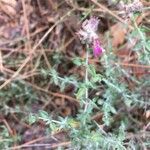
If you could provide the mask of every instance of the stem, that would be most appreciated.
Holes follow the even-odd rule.
[[[89,60],[88,59],[89,55],[88,57],[89,53],[88,52],[89,46],[87,43],[86,57],[86,64],[85,77],[85,84],[88,85],[88,63]],[[87,87],[85,93],[85,97],[86,101],[88,101],[88,86]],[[86,102],[84,111],[86,111],[88,106],[88,102],[87,102]]]
[[[88,84],[88,51],[87,49],[86,56],[86,65],[85,78],[85,83]],[[88,99],[88,86],[86,89],[85,98]]]

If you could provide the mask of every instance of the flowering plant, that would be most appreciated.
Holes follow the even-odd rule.
[[[89,20],[85,20],[82,24],[82,29],[80,29],[77,33],[77,34],[82,42],[89,44],[92,44],[93,52],[95,57],[97,57],[101,55],[104,50],[101,46],[98,36],[96,32],[98,28],[99,20],[99,19],[95,17],[91,17]]]

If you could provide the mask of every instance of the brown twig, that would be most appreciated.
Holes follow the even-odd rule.
[[[150,69],[150,66],[146,65],[135,64],[129,63],[116,63],[122,66],[133,67],[139,68]]]
[[[57,25],[63,21],[63,19],[64,19],[69,15],[70,15],[71,12],[75,10],[73,9],[70,11],[62,17],[61,16],[60,20],[57,21],[44,35],[35,46],[34,46],[29,55],[24,61],[23,63],[19,68],[12,76],[12,77],[5,81],[0,87],[1,90],[3,88],[10,83],[15,77],[17,77],[22,70],[31,59],[32,59],[33,55],[33,54],[37,48],[51,32],[55,27]]]
[[[28,143],[18,146],[16,146],[9,149],[12,150],[16,150],[22,148],[36,147],[40,147],[43,148],[41,147],[51,148],[49,149],[53,148],[57,148],[61,146],[62,148],[62,146],[65,147],[70,145],[72,143],[69,141],[65,142],[64,142],[53,144],[28,144]]]
[[[13,134],[14,136],[13,131],[10,126],[6,120],[7,119],[3,119],[3,123],[4,123],[8,130],[10,135],[13,136]]]
[[[126,25],[131,29],[132,29],[134,28],[130,25],[126,23],[128,22],[126,22],[121,18],[113,12],[103,5],[99,3],[95,0],[90,0],[95,4],[101,9],[105,12],[106,12],[117,19],[118,20],[122,23]]]
[[[134,67],[139,68],[150,69],[150,66],[148,65],[135,64],[129,63],[121,63],[117,62],[119,63],[114,63],[114,64],[128,67]],[[101,62],[97,59],[89,59],[90,64],[91,63],[96,62],[94,63],[99,63]]]
[[[36,143],[34,142],[39,142],[39,141],[49,138],[49,136],[45,136],[38,138],[31,141],[25,143],[21,145],[8,148],[11,150],[16,150],[30,145],[31,144]]]
[[[46,90],[45,89],[38,86],[30,83],[28,81],[28,84],[32,86],[32,87],[36,89],[44,92],[51,95],[58,97],[64,98],[69,100],[73,102],[79,103],[80,102],[76,99],[70,96],[62,94],[63,93],[57,93]]]

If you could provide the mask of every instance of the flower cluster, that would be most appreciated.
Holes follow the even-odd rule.
[[[99,20],[99,19],[95,17],[91,17],[89,20],[85,20],[82,24],[82,29],[80,29],[77,33],[77,34],[82,42],[89,44],[92,44],[93,52],[95,57],[97,57],[101,55],[104,50],[101,46],[100,43],[98,36],[96,32],[98,28]]]
[[[138,0],[134,0],[132,3],[128,4],[124,4],[123,0],[122,2],[121,0],[118,6],[118,8],[119,8],[121,12],[120,13],[121,16],[126,19],[127,18],[131,18],[133,14],[133,13],[137,12],[141,12],[143,7],[143,6],[142,2]]]

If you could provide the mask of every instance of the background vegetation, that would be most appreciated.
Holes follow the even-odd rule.
[[[55,149],[60,149],[111,150],[148,150],[150,147],[150,60],[150,2],[145,0],[138,1],[108,0],[10,0],[0,0],[0,149],[4,150],[11,149],[15,150],[20,149],[34,150]],[[76,33],[81,27],[83,21],[89,18],[94,15],[100,19],[98,30],[99,39],[105,51],[99,58],[94,58],[92,48],[81,43]],[[84,76],[88,72],[88,79]],[[87,62],[86,53],[89,53]]]

